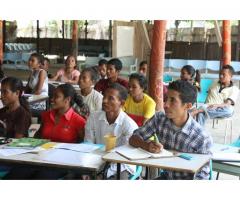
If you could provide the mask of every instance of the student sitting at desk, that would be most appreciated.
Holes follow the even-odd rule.
[[[36,138],[49,139],[54,142],[75,143],[82,142],[84,138],[84,132],[85,120],[72,109],[73,102],[76,102],[80,107],[82,104],[82,100],[76,93],[72,85],[68,84],[64,84],[57,87],[54,93],[54,96],[52,101],[53,105],[53,109],[49,111],[42,113],[42,122],[41,126],[39,130],[35,136]],[[43,170],[35,169],[34,167],[30,168],[22,167],[15,167],[3,178],[5,179],[22,180],[27,179],[48,180],[57,179],[66,175],[67,173],[66,171],[48,170]]]
[[[79,80],[80,94],[83,99],[83,102],[88,105],[90,112],[91,113],[95,111],[98,111],[102,109],[102,98],[103,98],[102,94],[95,90],[94,88],[94,84],[97,78],[97,74],[94,72],[92,68],[86,68],[82,70]]]
[[[22,95],[23,93],[23,86],[22,81],[16,78],[12,77],[8,77],[4,79],[3,79],[1,83],[1,99],[4,106],[0,111],[0,119],[2,127],[2,132],[1,130],[0,136],[3,136],[9,138],[16,138],[27,137],[28,135],[28,130],[31,123],[31,116],[28,103]]]
[[[156,104],[152,98],[145,93],[144,92],[147,87],[147,80],[142,74],[134,73],[130,75],[129,80],[129,94],[123,108],[126,113],[139,125],[137,126],[141,126],[149,119],[154,115],[155,111]]]
[[[71,55],[69,55],[66,60],[65,63],[65,68],[58,70],[56,75],[50,80],[54,81],[58,81],[66,83],[74,84],[78,84],[80,72],[76,69],[77,67],[77,61],[75,57]]]
[[[44,139],[50,139],[51,141],[69,143],[77,143],[83,141],[84,135],[85,119],[79,115],[74,111],[72,107],[75,102],[80,108],[84,104],[82,99],[75,91],[72,85],[68,84],[62,84],[57,87],[54,93],[52,101],[52,110],[42,113],[42,123],[37,136]]]
[[[158,112],[139,129],[135,130],[133,134],[129,140],[130,145],[136,147],[140,147],[148,151],[153,153],[160,152],[163,147],[166,149],[189,153],[210,154],[210,148],[212,144],[212,139],[208,133],[194,120],[188,112],[189,109],[196,100],[197,92],[194,86],[188,82],[180,80],[173,82],[169,84],[167,96],[167,100],[165,104],[165,114],[161,112]],[[195,177],[192,177],[192,174],[180,172],[166,171],[160,175],[159,179],[209,179],[209,175],[210,171],[209,164],[207,164],[197,173]],[[161,143],[157,143],[153,141],[149,141],[147,140],[155,134],[155,132],[160,142]]]
[[[88,118],[85,130],[85,141],[91,142],[99,144],[104,144],[104,135],[111,133],[117,136],[116,146],[127,144],[129,138],[134,130],[138,128],[137,124],[124,112],[121,109],[127,97],[127,91],[124,87],[117,83],[114,83],[108,87],[104,93],[103,102],[103,111],[98,111],[90,114],[90,117]],[[129,175],[135,173],[136,166],[125,165],[122,167],[121,179],[128,179]],[[111,164],[109,169],[107,171],[107,178],[114,178],[116,174],[116,164]]]
[[[25,92],[31,94],[39,95],[43,95],[48,96],[48,81],[47,72],[43,69],[41,68],[43,56],[37,53],[34,53],[30,56],[28,64],[31,70],[30,76],[29,76],[27,85],[26,86]],[[43,102],[39,102],[32,105],[31,106],[31,110],[32,108],[33,115],[38,116],[39,114],[38,110],[39,111],[46,110],[46,103],[44,100]]]
[[[128,88],[128,81],[124,79],[120,78],[119,79],[119,74],[122,68],[122,62],[117,58],[113,58],[107,62],[107,79],[102,79],[97,82],[95,86],[95,90],[96,90],[102,93],[103,94],[110,84],[114,83],[118,83],[126,88]]]

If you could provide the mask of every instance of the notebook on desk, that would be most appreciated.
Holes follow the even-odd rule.
[[[6,145],[5,148],[17,148],[34,149],[36,147],[40,146],[50,141],[51,140],[43,139],[27,138],[19,138],[21,139],[17,139]]]
[[[177,156],[171,152],[164,149],[159,153],[151,153],[140,148],[135,148],[129,145],[125,145],[123,146],[122,146],[115,148],[115,152],[126,158],[130,160],[140,160],[150,158],[163,158]]]

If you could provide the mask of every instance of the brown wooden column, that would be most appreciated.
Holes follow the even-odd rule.
[[[222,51],[222,57],[223,65],[226,65],[231,63],[231,24],[230,20],[223,20],[222,36],[223,40]]]
[[[3,22],[4,21],[0,20],[0,64],[4,63],[3,62]]]
[[[149,93],[151,97],[155,100],[156,104],[156,111],[164,110],[163,109],[163,82],[164,62],[165,53],[166,35],[166,24],[167,24],[166,20],[155,20],[154,23],[153,31],[152,46],[150,58],[149,79]]]
[[[78,53],[78,22],[77,20],[73,20],[73,24],[72,37],[72,55],[74,55],[77,59]]]

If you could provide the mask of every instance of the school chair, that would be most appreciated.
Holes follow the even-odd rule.
[[[230,126],[230,142],[232,142],[232,138],[233,126],[233,118],[231,117],[224,117],[220,118],[221,117],[213,119],[213,123],[212,128],[215,128],[215,124],[218,124],[219,121],[221,121],[225,122],[225,127],[224,140],[224,144],[226,144],[227,137],[228,133],[228,129]]]
[[[138,166],[137,165],[135,174],[131,175],[129,179],[130,180],[135,180],[140,178],[142,171],[142,166]]]
[[[163,82],[168,83],[173,81],[173,77],[167,74],[166,73],[163,77]]]
[[[201,79],[200,88],[201,86],[201,91],[198,93],[197,98],[197,103],[205,103],[208,93],[208,91],[211,86],[213,82],[213,80],[211,79]]]

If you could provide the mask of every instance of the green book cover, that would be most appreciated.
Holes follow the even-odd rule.
[[[28,138],[21,138],[16,140],[15,140],[8,144],[7,146],[10,147],[14,147],[12,148],[16,147],[29,148],[34,148],[38,146],[40,146],[45,143],[50,142],[50,140],[44,139]]]

